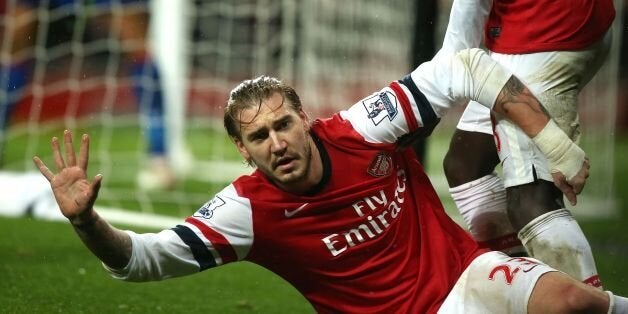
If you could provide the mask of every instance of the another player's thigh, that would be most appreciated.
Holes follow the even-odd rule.
[[[474,101],[470,101],[463,113],[456,127],[460,130],[494,135],[496,148],[502,162],[503,174],[502,179],[506,187],[521,185],[532,182],[537,178],[552,181],[551,175],[547,165],[547,161],[544,156],[533,143],[525,133],[524,133],[515,125],[506,120],[498,122],[496,126],[492,120],[490,110],[484,106]]]
[[[575,139],[579,134],[579,125],[577,113],[578,95],[580,91],[599,69],[608,53],[610,43],[606,38],[586,49],[575,51],[558,51],[523,54],[507,54],[491,53],[491,57],[502,65],[506,67],[526,85],[539,100],[542,105],[568,135]]]
[[[477,257],[462,274],[440,308],[438,313],[527,313],[529,299],[537,282],[542,275],[556,270],[532,258],[512,258],[500,252],[488,252]]]
[[[581,134],[578,113],[578,95],[581,89],[597,71],[601,65],[608,51],[608,41],[602,41],[586,49],[579,51],[561,51],[514,55],[508,55],[495,53],[491,54],[492,58],[511,70],[534,94],[549,114],[570,138],[577,142]],[[499,119],[495,129],[497,142],[502,145],[497,149],[503,164],[504,184],[508,187],[532,182],[537,178],[552,181],[551,173],[546,160],[543,155],[526,135],[518,128],[508,121]]]

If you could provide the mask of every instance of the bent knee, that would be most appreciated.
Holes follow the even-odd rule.
[[[603,292],[586,285],[574,282],[574,284],[563,290],[562,295],[564,295],[564,299],[560,305],[562,307],[560,313],[606,313],[608,309],[608,296]]]
[[[491,135],[478,132],[465,131],[457,129],[452,137],[448,151],[443,160],[443,168],[450,187],[454,187],[483,177],[492,173],[499,162],[499,158],[497,154],[493,138]]]
[[[602,291],[575,280],[560,272],[550,272],[541,277],[534,288],[533,292],[528,305],[528,313],[607,313],[610,302],[607,294]]]

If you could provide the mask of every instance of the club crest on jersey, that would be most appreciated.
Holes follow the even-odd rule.
[[[375,157],[370,164],[367,171],[370,175],[376,177],[380,177],[389,175],[392,171],[393,165],[391,156],[383,152],[379,152]]]
[[[377,93],[363,100],[362,103],[367,113],[367,117],[376,125],[380,124],[384,119],[388,118],[389,121],[392,121],[398,113],[397,106],[397,101],[395,95],[390,92],[386,91],[384,92]],[[394,103],[390,101],[392,99]]]
[[[216,196],[211,200],[204,204],[193,216],[196,217],[200,217],[206,219],[210,219],[213,215],[213,211],[217,208],[225,204],[224,200],[218,196]]]

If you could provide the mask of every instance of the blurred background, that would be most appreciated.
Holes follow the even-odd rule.
[[[108,278],[59,214],[46,182],[31,163],[35,154],[50,164],[50,137],[61,136],[64,129],[91,134],[90,175],[105,175],[97,207],[100,213],[116,225],[144,232],[169,227],[192,213],[238,175],[250,172],[222,130],[222,111],[230,90],[240,81],[263,74],[276,76],[295,87],[311,117],[322,117],[350,105],[409,72],[422,61],[429,60],[440,47],[452,3],[448,0],[335,1],[263,0],[218,1],[118,0],[0,0],[0,293],[0,310],[8,313],[65,311],[74,312],[127,312],[213,310],[224,312],[311,312],[303,298],[277,277],[251,264],[231,265],[190,278],[138,285],[120,283]],[[628,32],[625,0],[615,0],[617,15],[613,27],[613,48],[605,65],[581,95],[582,144],[593,164],[590,180],[574,211],[591,243],[605,288],[627,296],[628,290],[628,189],[628,60]],[[450,215],[460,221],[442,173],[442,160],[462,107],[447,115],[428,140],[415,145]]]

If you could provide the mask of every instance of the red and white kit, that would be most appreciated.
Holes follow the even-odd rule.
[[[501,88],[510,77],[510,73],[503,72],[495,86],[474,83],[499,70],[487,54],[474,49],[473,64],[465,66],[457,59],[447,59],[422,65],[412,73],[327,119],[315,120],[310,131],[321,154],[324,166],[324,180],[307,196],[297,196],[279,189],[259,171],[239,178],[220,192],[180,225],[156,234],[130,234],[133,242],[133,253],[129,264],[123,270],[108,269],[114,277],[134,281],[156,280],[190,274],[228,263],[244,260],[258,264],[279,275],[301,292],[318,312],[395,312],[418,313],[436,312],[447,298],[447,304],[461,304],[466,292],[491,287],[497,291],[495,299],[503,301],[504,289],[521,289],[515,282],[524,287],[532,287],[540,275],[550,269],[543,265],[533,272],[516,271],[512,268],[504,269],[511,261],[496,253],[485,254],[471,237],[447,215],[427,176],[411,151],[400,148],[397,142],[405,136],[422,132],[429,133],[443,112],[455,103],[463,103],[473,95],[485,103],[492,104]],[[469,265],[477,265],[469,270],[478,280],[469,283],[464,275],[465,288],[450,292]],[[527,304],[527,294],[515,293],[520,300],[517,304]],[[483,302],[470,303],[482,310]],[[451,73],[451,77],[442,77],[442,73]]]
[[[581,134],[577,108],[578,94],[602,65],[610,47],[610,34],[607,34],[615,14],[612,0],[567,0],[549,1],[527,0],[508,1],[498,0],[493,1],[487,0],[455,0],[454,4],[463,16],[471,16],[475,18],[450,20],[444,45],[458,49],[485,46],[491,51],[491,57],[510,70],[531,90],[562,130],[577,142]],[[503,163],[503,179],[506,187],[531,183],[537,178],[552,181],[552,177],[545,157],[525,134],[512,123],[499,117],[491,117],[488,108],[471,101],[459,121],[457,129],[495,134],[498,152]],[[485,21],[485,26],[477,25]]]

